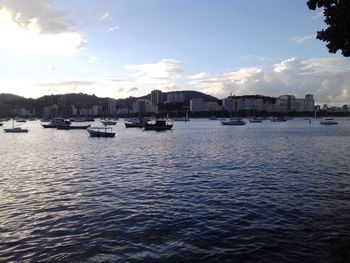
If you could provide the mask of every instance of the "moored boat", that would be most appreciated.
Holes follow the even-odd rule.
[[[3,132],[10,133],[27,133],[29,130],[27,128],[15,127],[14,124],[14,120],[12,120],[12,128],[6,128],[2,129],[5,131]]]
[[[320,124],[323,125],[334,125],[338,124],[337,120],[336,122],[334,118],[325,118],[324,120],[320,121]]]
[[[245,121],[240,118],[232,118],[228,120],[223,120],[221,121],[222,125],[230,125],[234,126],[245,125],[246,123]]]
[[[92,137],[115,137],[115,132],[113,132],[112,127],[89,127],[87,130],[91,138]]]
[[[248,122],[253,123],[262,123],[262,119],[260,118],[253,118],[248,120],[250,121]]]
[[[144,130],[150,130],[159,131],[163,131],[172,129],[173,125],[173,123],[166,120],[163,120],[159,119],[151,122],[146,122],[144,126]]]
[[[117,121],[111,120],[100,120],[103,125],[105,126],[112,125],[116,125],[117,123]]]
[[[126,128],[143,128],[145,123],[145,120],[140,118],[136,118],[132,119],[129,119],[124,122]]]

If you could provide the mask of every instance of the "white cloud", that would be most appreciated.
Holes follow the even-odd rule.
[[[112,26],[114,27],[109,27],[107,30],[107,32],[111,32],[119,29],[121,28],[118,26]]]
[[[208,73],[204,72],[200,72],[200,73],[193,75],[187,77],[190,79],[196,79],[194,80],[198,79],[202,79],[207,77],[208,75]]]
[[[209,93],[220,98],[226,97],[231,93],[236,95],[257,94],[261,94],[269,96],[278,96],[284,94],[296,95],[298,97],[303,97],[307,93],[314,94],[316,101],[320,103],[325,103],[328,101],[332,104],[350,104],[350,62],[343,58],[315,58],[307,60],[299,60],[295,58],[291,58],[283,61],[275,65],[273,71],[268,71],[262,68],[257,67],[243,68],[213,76],[209,76],[205,78],[191,80],[189,84],[195,89]]]
[[[180,66],[180,61],[172,59],[164,59],[156,63],[143,64],[135,65],[127,65],[124,67],[128,70],[135,72],[131,76],[137,77],[137,78],[146,82],[167,82],[181,76],[183,71]]]
[[[98,20],[100,22],[101,22],[105,20],[110,17],[110,13],[108,12],[104,13]]]
[[[49,1],[41,0],[28,0],[24,1],[16,0],[2,0],[0,3],[0,34],[2,36],[0,43],[0,49],[5,50],[11,50],[32,53],[57,54],[60,55],[70,55],[78,51],[84,42],[82,34],[74,29],[74,25],[68,22],[66,14],[56,9],[49,5]]]
[[[301,44],[307,41],[316,39],[316,37],[313,33],[313,35],[297,36],[290,38],[290,39],[292,42],[297,44]]]

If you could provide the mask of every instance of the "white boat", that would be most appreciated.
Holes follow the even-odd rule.
[[[244,125],[246,124],[246,122],[240,118],[232,118],[228,120],[225,120],[221,121],[222,125],[231,125],[235,126]]]
[[[12,128],[4,128],[4,132],[9,133],[27,133],[29,130],[25,128],[17,127],[14,126],[14,120],[12,120]]]
[[[113,132],[112,127],[89,127],[87,130],[91,138],[92,137],[115,137],[115,132]]]
[[[335,125],[339,123],[332,118],[325,118],[324,120],[320,121],[320,124],[323,125]]]

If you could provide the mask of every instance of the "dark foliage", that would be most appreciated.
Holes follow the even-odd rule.
[[[330,53],[336,53],[339,49],[344,57],[350,57],[350,0],[308,0],[307,3],[309,9],[314,10],[317,8],[323,8],[324,10],[325,23],[329,26],[327,28],[317,32],[317,39],[328,42],[327,47]]]

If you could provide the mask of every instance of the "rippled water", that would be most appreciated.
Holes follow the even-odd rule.
[[[23,125],[31,129],[28,134],[0,134],[0,262],[253,262],[350,262],[350,119],[343,118],[336,126],[320,126],[318,120],[310,124],[301,118],[283,123],[266,122],[238,127],[221,125],[219,121],[193,120],[187,123],[175,122],[173,131],[157,132],[123,128],[121,121],[116,125],[116,138],[89,138],[85,130],[64,131],[40,128],[40,122],[29,122]]]

